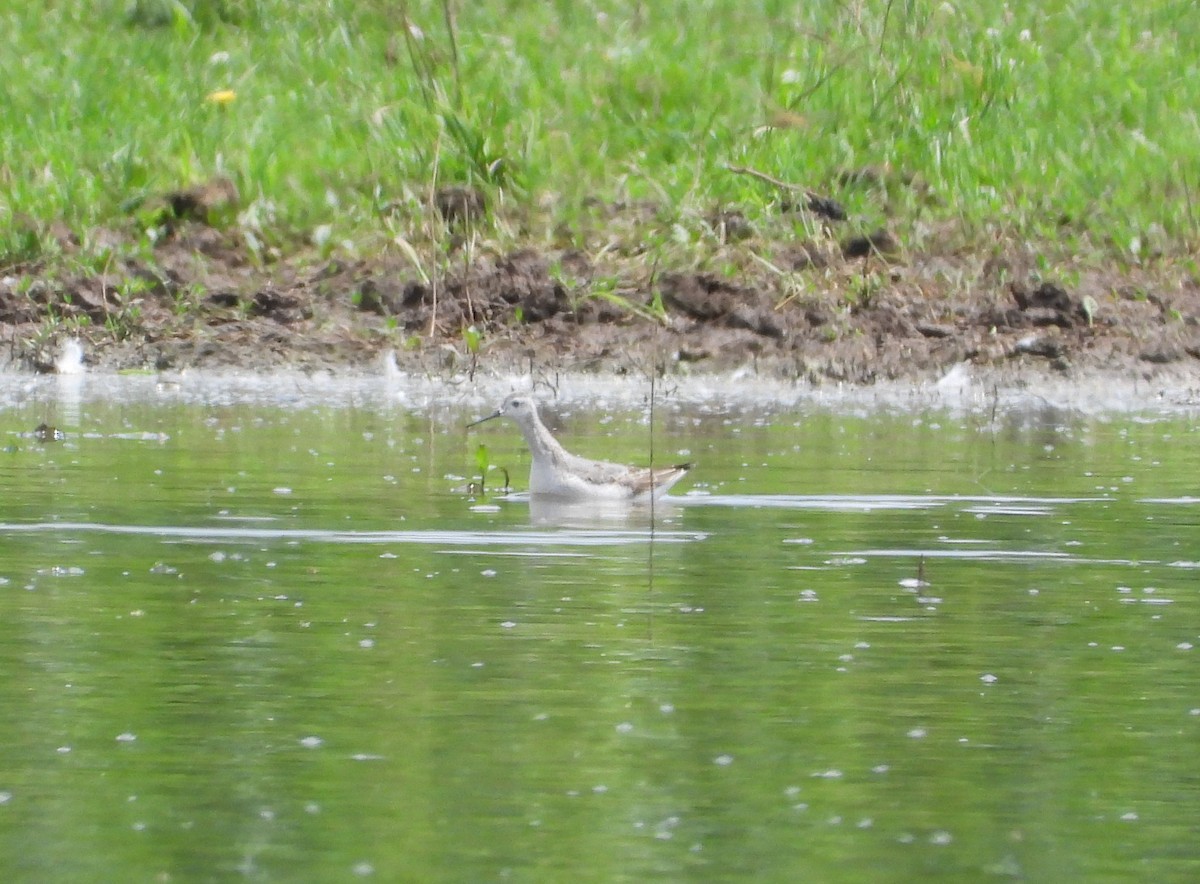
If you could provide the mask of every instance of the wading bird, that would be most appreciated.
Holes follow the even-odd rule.
[[[532,456],[529,484],[530,494],[569,500],[645,501],[661,496],[693,467],[690,463],[651,469],[592,460],[569,453],[553,436],[540,419],[535,398],[527,394],[515,393],[506,397],[495,413],[468,424],[468,428],[499,417],[507,417],[515,421],[521,430]]]

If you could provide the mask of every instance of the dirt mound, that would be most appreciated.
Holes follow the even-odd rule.
[[[600,249],[478,248],[464,231],[438,273],[418,269],[409,254],[389,250],[371,258],[285,259],[238,232],[209,225],[208,216],[225,211],[237,195],[214,185],[160,204],[172,213],[151,255],[121,246],[121,234],[95,230],[92,244],[109,236],[114,244],[100,270],[80,270],[85,262],[17,265],[0,276],[0,336],[9,365],[47,371],[64,337],[83,338],[92,364],[106,369],[207,367],[363,369],[390,349],[407,369],[441,373],[479,365],[624,372],[749,369],[779,377],[869,383],[877,379],[936,378],[959,362],[1062,372],[1125,371],[1138,377],[1168,363],[1200,366],[1200,286],[1183,261],[1119,267],[1061,260],[1057,265],[1019,244],[982,255],[937,246],[909,255],[888,231],[839,238],[833,230],[812,238],[763,240],[735,209],[716,210],[709,218],[717,241],[704,268],[648,267],[637,232],[654,217],[646,206],[605,210],[606,242]],[[488,209],[480,195],[448,190],[436,209],[466,232]],[[79,253],[79,243],[64,238],[63,252]]]

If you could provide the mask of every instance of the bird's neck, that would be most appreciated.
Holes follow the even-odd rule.
[[[567,453],[560,443],[553,437],[548,429],[537,419],[521,426],[522,432],[534,459],[562,460]]]

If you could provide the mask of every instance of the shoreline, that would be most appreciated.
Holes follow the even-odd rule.
[[[982,368],[961,362],[937,379],[904,379],[865,384],[831,381],[816,383],[755,372],[747,367],[720,373],[694,371],[657,377],[626,372],[530,372],[514,366],[478,368],[473,375],[449,371],[439,374],[405,370],[387,353],[372,365],[308,370],[294,367],[259,371],[234,368],[122,372],[94,370],[79,362],[65,362],[62,372],[50,374],[0,370],[0,408],[13,409],[31,400],[148,402],[220,405],[255,404],[267,407],[397,407],[419,412],[492,407],[508,392],[532,389],[542,399],[562,404],[633,408],[646,406],[653,392],[656,408],[690,404],[723,411],[815,408],[1004,413],[1055,410],[1082,416],[1137,413],[1178,414],[1200,411],[1200,371],[1161,366],[1143,375],[1124,372],[1096,372],[1074,377],[1047,371]]]
[[[1054,265],[1046,271],[1016,247],[1003,261],[977,251],[847,258],[816,251],[823,243],[758,242],[723,248],[727,270],[648,270],[623,258],[590,259],[576,251],[527,248],[477,255],[435,283],[419,282],[406,260],[386,252],[370,259],[306,262],[301,256],[266,267],[246,266],[244,249],[208,228],[193,226],[155,249],[152,263],[128,260],[107,275],[32,267],[0,278],[0,370],[54,374],[68,340],[81,342],[83,368],[93,371],[379,374],[389,358],[401,374],[446,379],[521,374],[554,387],[562,375],[661,378],[665,384],[695,376],[764,379],[813,389],[952,386],[956,372],[987,388],[1085,386],[1100,395],[1113,379],[1136,398],[1147,384],[1195,387],[1200,380],[1200,286],[1178,261],[1143,267]],[[764,269],[761,253],[789,259],[788,271]],[[216,237],[220,248],[206,250],[202,233]]]

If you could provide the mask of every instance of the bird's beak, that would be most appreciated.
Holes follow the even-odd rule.
[[[471,428],[485,422],[502,416],[502,412],[498,410],[492,414],[472,422],[466,425],[467,429]]]

